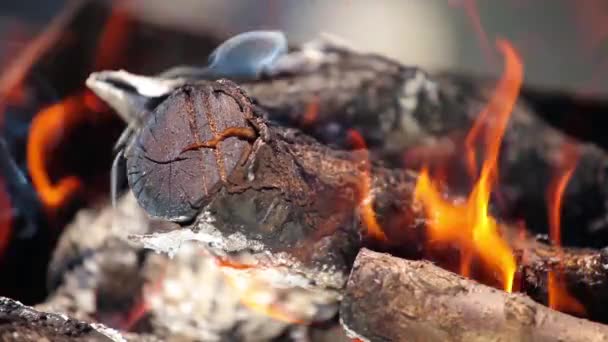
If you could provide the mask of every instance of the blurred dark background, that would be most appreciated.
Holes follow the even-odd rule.
[[[316,0],[262,0],[234,1],[190,0],[121,0],[113,3],[127,7],[132,15],[147,21],[196,34],[214,32],[229,34],[257,28],[278,28],[286,30],[291,40],[296,42],[309,39],[323,31],[343,38],[360,48],[384,53],[408,63],[435,69],[459,70],[478,73],[496,73],[500,66],[493,62],[494,40],[498,37],[509,38],[522,54],[526,63],[526,80],[530,83],[590,92],[606,92],[608,88],[608,2],[601,0],[516,0],[494,1],[464,0],[382,0],[371,3],[361,0],[320,1]],[[35,34],[62,8],[64,1],[58,0],[37,1],[33,0],[20,1],[8,0],[0,3],[0,32],[10,32],[11,27],[21,27],[24,35]],[[0,37],[0,53],[4,56],[20,45],[9,37]]]

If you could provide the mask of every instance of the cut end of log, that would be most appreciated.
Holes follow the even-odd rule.
[[[141,206],[152,216],[175,221],[186,221],[192,219],[200,209],[227,179],[235,168],[250,151],[250,141],[256,137],[257,133],[248,123],[248,116],[244,111],[249,106],[243,106],[241,102],[246,100],[236,87],[224,87],[221,82],[195,86],[184,86],[171,95],[156,108],[135,138],[132,148],[127,148],[126,156],[129,183]]]

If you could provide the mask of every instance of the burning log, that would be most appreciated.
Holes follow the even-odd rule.
[[[258,105],[264,108],[267,117],[284,125],[299,128],[326,144],[350,149],[348,130],[355,129],[361,133],[370,149],[371,158],[381,160],[389,165],[416,169],[425,163],[433,166],[450,168],[448,183],[455,192],[470,187],[463,155],[465,135],[486,104],[494,82],[448,74],[430,75],[419,68],[405,66],[384,57],[356,51],[329,41],[319,40],[302,46],[284,55],[259,78],[239,80],[239,84]],[[524,90],[514,110],[504,140],[499,172],[502,216],[514,219],[523,219],[537,232],[544,233],[548,231],[546,195],[537,189],[548,189],[554,172],[568,157],[562,153],[566,144],[573,145],[579,161],[565,191],[563,216],[564,226],[578,229],[564,231],[566,244],[581,245],[592,243],[595,248],[608,244],[607,213],[606,154],[594,145],[572,139],[562,131],[572,132],[571,125],[558,130],[539,118],[552,116],[554,107],[547,105],[547,98],[567,100],[568,108],[602,111],[605,103],[582,101],[566,96],[555,96],[534,90]],[[201,72],[182,73],[179,78],[143,77],[121,72],[102,72],[91,75],[87,83],[97,94],[113,106],[133,126],[141,125],[143,113],[148,113],[175,89],[183,84],[199,82]]]
[[[508,294],[463,278],[425,261],[409,261],[362,248],[354,264],[340,308],[341,322],[351,337],[369,341],[471,341],[476,340],[537,341],[602,341],[608,338],[608,327],[561,313],[538,304],[519,294]]]
[[[280,269],[298,280],[298,285],[340,291],[344,285],[356,253],[362,244],[410,258],[427,257],[427,216],[413,198],[417,174],[410,171],[369,165],[365,150],[349,151],[335,150],[295,130],[274,125],[262,119],[265,114],[261,108],[254,106],[236,85],[226,80],[182,87],[158,106],[140,134],[133,138],[126,151],[129,182],[139,202],[151,215],[180,222],[187,227],[166,233],[132,237],[153,249],[174,253],[184,240],[197,240],[209,244],[217,253],[237,258],[245,252],[257,256],[253,267]],[[585,307],[589,316],[595,319],[604,317],[608,294],[608,255],[603,251],[555,248],[523,235],[517,227],[500,224],[501,234],[517,257],[519,280],[514,286],[542,303],[546,300],[548,272],[561,272],[570,291]],[[453,249],[440,250],[438,260],[453,259]],[[490,284],[501,280],[490,274]]]
[[[293,53],[285,58],[298,60],[292,64],[310,66],[311,62],[304,57],[309,50],[323,51],[315,62],[314,71],[290,68],[268,79],[239,83],[250,97],[269,113],[269,118],[302,130],[329,145],[349,148],[347,131],[354,128],[364,136],[372,157],[394,166],[418,169],[426,165],[444,172],[449,169],[446,181],[455,192],[470,188],[466,159],[462,157],[467,147],[465,136],[486,105],[495,85],[494,81],[446,73],[431,75],[418,68],[404,66],[381,56],[357,52],[347,48],[330,45],[321,46],[303,46],[301,54]],[[565,241],[572,245],[590,245],[602,247],[608,244],[607,226],[608,201],[607,154],[596,146],[569,135],[578,133],[568,121],[555,122],[556,109],[548,103],[565,103],[569,111],[605,112],[608,104],[600,101],[587,101],[568,95],[524,88],[514,108],[503,140],[499,171],[500,210],[503,218],[522,219],[538,233],[548,233],[546,193],[538,190],[549,188],[556,169],[566,161],[577,166],[564,193],[563,223],[565,227],[578,227],[573,230],[564,230]],[[565,144],[573,147],[576,157],[563,153]],[[491,114],[486,121],[487,126],[493,125],[495,119]],[[559,129],[542,120],[551,120]],[[591,136],[582,132],[584,139]]]

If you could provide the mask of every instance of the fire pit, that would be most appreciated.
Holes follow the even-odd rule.
[[[525,85],[526,64],[514,42],[503,38],[486,47],[502,67],[497,79],[450,73],[434,73],[400,63],[382,55],[359,51],[327,36],[297,45],[279,31],[252,31],[230,36],[210,31],[207,36],[192,36],[135,19],[121,6],[71,1],[43,32],[27,45],[0,81],[3,137],[0,141],[0,204],[6,213],[0,224],[0,306],[0,336],[2,340],[103,341],[260,341],[469,341],[473,340],[598,341],[608,340],[608,193],[606,141],[594,129],[578,128],[551,117],[554,111],[584,112],[591,126],[608,105],[604,100]]]

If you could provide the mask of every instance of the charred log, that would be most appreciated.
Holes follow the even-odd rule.
[[[238,82],[256,104],[264,109],[266,117],[287,126],[296,127],[327,145],[350,149],[347,133],[351,129],[359,130],[371,151],[371,157],[396,167],[418,168],[422,165],[449,167],[448,182],[454,192],[461,192],[470,186],[462,155],[465,135],[488,101],[493,85],[493,81],[450,74],[430,75],[419,68],[405,66],[382,56],[360,52],[325,41],[317,41],[298,48],[283,57],[271,71],[256,80],[243,80]],[[548,101],[567,104],[567,109],[603,112],[605,107],[602,101],[585,101],[569,96],[524,89],[512,115],[511,123],[504,138],[500,164],[501,216],[508,219],[524,219],[537,233],[546,233],[548,229],[545,189],[549,186],[555,169],[570,157],[562,154],[565,144],[574,146],[579,162],[564,195],[563,223],[565,227],[563,236],[565,245],[602,247],[608,243],[606,154],[594,145],[573,139],[566,132],[584,139],[598,136],[572,130],[573,125],[563,120],[558,123],[559,130],[540,118],[553,119],[554,107],[547,105]],[[126,118],[151,112],[158,103],[183,84],[201,82],[195,74],[178,79],[146,78],[122,72],[103,72],[91,75],[87,84]],[[130,119],[131,126],[139,127],[145,119],[139,117]],[[560,108],[561,117],[566,109]]]
[[[463,278],[425,261],[410,261],[362,249],[355,262],[340,309],[341,321],[351,337],[372,341],[472,341],[493,340],[516,341],[604,341],[608,336],[608,327],[567,315],[537,304],[521,294],[508,294]]]
[[[384,161],[389,165],[417,169],[426,166],[449,169],[447,182],[454,191],[461,191],[470,187],[464,157],[464,137],[487,103],[494,86],[494,81],[452,74],[429,75],[420,69],[401,65],[389,59],[341,48],[325,48],[323,56],[313,72],[296,69],[285,70],[270,78],[240,84],[258,105],[267,110],[269,118],[303,130],[326,144],[348,148],[347,131],[355,128],[364,136],[374,158]],[[513,110],[508,129],[505,133],[499,165],[502,216],[511,219],[523,219],[538,233],[548,233],[547,210],[545,191],[549,186],[555,171],[566,161],[576,163],[573,159],[578,158],[578,164],[564,195],[563,221],[565,227],[578,227],[573,230],[564,229],[564,240],[568,245],[602,247],[608,244],[608,205],[607,154],[594,145],[572,137],[597,140],[598,135],[571,121],[581,122],[579,111],[605,112],[608,106],[605,102],[580,99],[567,94],[544,92],[532,88],[523,90],[517,104]],[[566,143],[576,152],[567,156],[564,152]],[[564,104],[558,112],[547,103]],[[571,111],[572,120],[565,118],[565,111]],[[549,124],[542,119],[550,120],[555,126]],[[492,125],[491,115],[486,123]]]
[[[330,148],[296,130],[272,125],[261,119],[264,114],[231,81],[205,83],[182,88],[160,105],[147,124],[128,149],[129,180],[137,198],[151,214],[164,213],[166,203],[183,199],[196,199],[170,204],[179,211],[182,205],[188,214],[194,207],[200,214],[185,228],[165,235],[175,245],[164,249],[170,252],[184,240],[202,240],[221,252],[236,255],[244,251],[258,255],[261,261],[258,267],[271,266],[305,279],[309,286],[340,290],[344,285],[355,255],[362,244],[409,258],[426,258],[425,214],[412,198],[417,176],[414,172],[377,166],[369,168],[365,151],[343,151]],[[603,251],[568,249],[563,251],[538,242],[530,237],[521,237],[517,228],[502,224],[503,234],[519,258],[520,289],[539,301],[545,301],[547,272],[559,271],[564,274],[568,287],[586,307],[590,316],[596,319],[603,317],[608,299],[608,259]],[[364,213],[363,203],[371,199],[377,221],[382,230],[381,235],[373,231]],[[221,134],[232,128],[254,130],[257,137]],[[187,129],[166,129],[186,122],[202,123],[203,130]],[[158,247],[160,239],[157,235],[137,238],[152,247]],[[218,159],[231,166],[223,171],[213,170],[208,174],[203,171],[219,167]],[[448,248],[440,252],[439,260],[454,259]],[[186,172],[187,178],[176,173],[201,165],[198,172]],[[170,180],[176,190],[161,192]],[[171,213],[166,219],[182,218]],[[368,176],[370,189],[363,187]],[[231,146],[232,150],[222,149],[222,145]],[[208,141],[220,141],[216,147]],[[206,138],[197,138],[197,134],[204,134]],[[167,177],[157,177],[167,171]],[[197,188],[191,184],[206,185]]]

